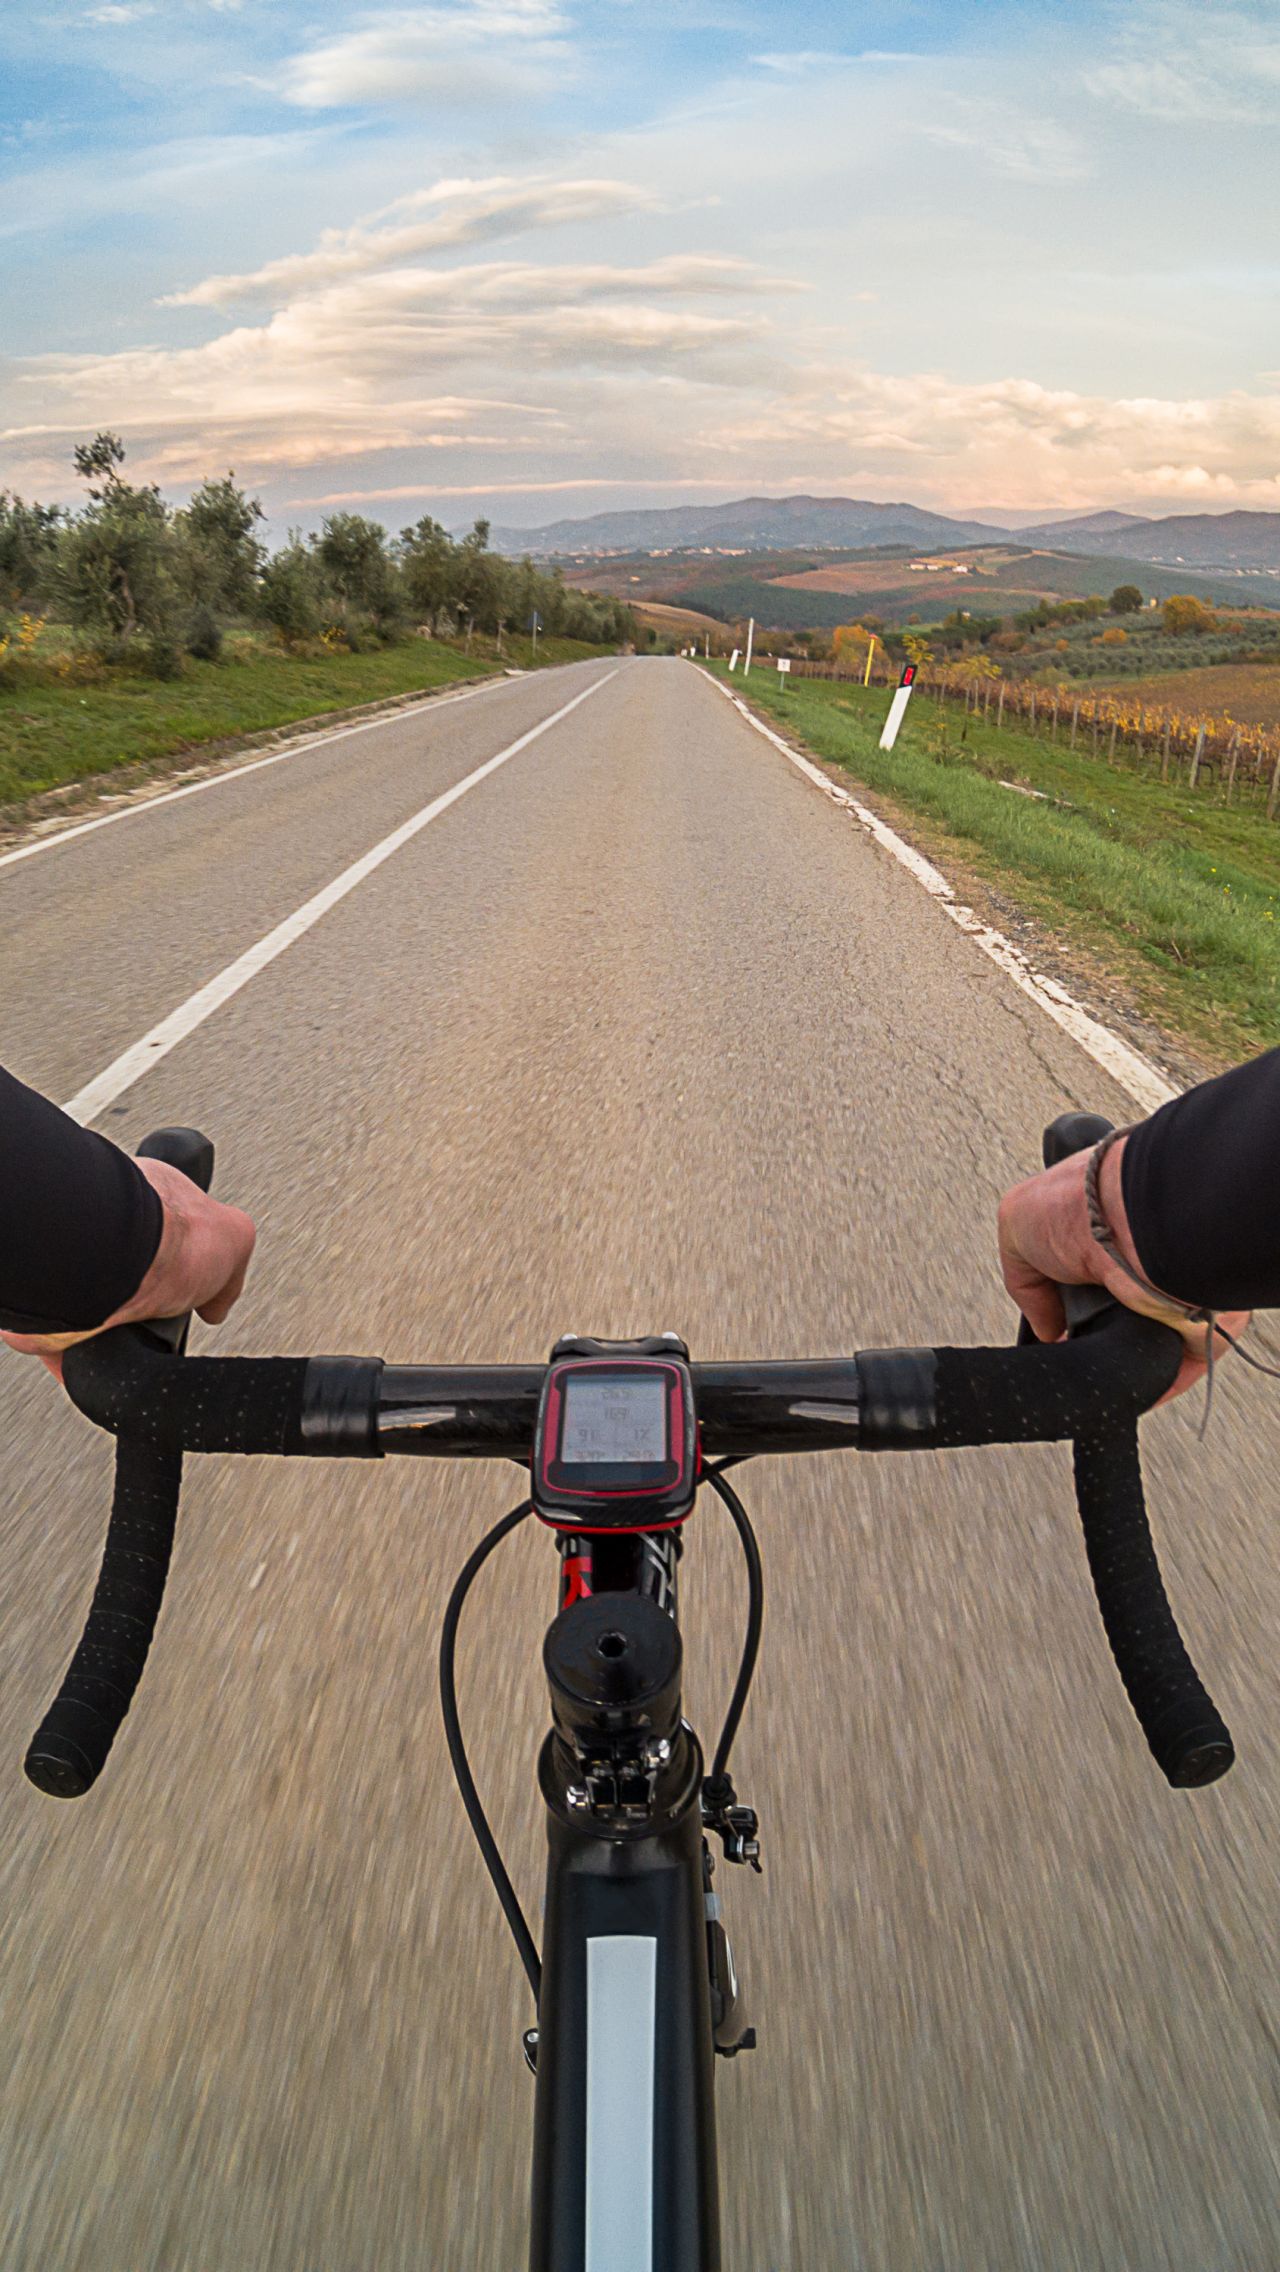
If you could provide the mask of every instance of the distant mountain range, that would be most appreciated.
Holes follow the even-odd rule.
[[[1062,549],[1105,549],[1104,542],[1131,531],[1157,525],[1146,518],[1117,511],[1099,511],[1083,516],[1069,516],[1064,519],[1022,526],[1015,532],[1009,532],[1012,541],[1021,542],[1024,538],[1039,542],[1047,541]],[[1089,541],[1097,538],[1096,547]]]
[[[802,495],[782,498],[752,497],[725,504],[609,512],[530,529],[494,528],[490,539],[505,555],[546,557],[643,553],[702,548],[749,552],[819,548],[848,551],[907,546],[920,549],[995,544],[1033,549],[1044,544],[1061,551],[1201,569],[1280,571],[1280,513],[1242,511],[1154,518],[1107,510],[1011,530],[976,519],[959,519],[906,504]]]
[[[1091,515],[1089,522],[1059,523],[1050,528],[1019,531],[1015,540],[1020,543],[1050,541],[1059,549],[1095,553],[1121,553],[1128,558],[1165,565],[1215,569],[1270,570],[1280,568],[1280,513],[1238,510],[1220,514],[1180,515],[1152,520],[1116,514]]]
[[[494,529],[490,541],[503,552],[529,552],[541,555],[636,551],[705,546],[763,550],[788,550],[813,546],[841,549],[873,549],[879,546],[975,543],[1007,540],[1007,533],[975,521],[963,521],[904,504],[800,496],[779,498],[754,497],[726,504],[601,513],[582,520],[564,520],[535,530]]]

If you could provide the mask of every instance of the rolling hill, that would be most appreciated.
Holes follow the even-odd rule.
[[[805,549],[859,553],[887,546],[950,547],[1008,542],[1013,532],[983,522],[925,510],[909,503],[801,495],[786,497],[753,497],[722,504],[608,512],[527,529],[500,527],[491,532],[493,547],[509,556],[607,558],[628,554],[667,554],[676,551],[737,555]],[[1156,518],[1105,510],[1076,517],[1051,520],[1015,531],[1018,544],[1066,553],[1203,571],[1280,576],[1280,513],[1241,511]]]
[[[531,529],[496,528],[490,536],[494,548],[509,555],[553,556],[627,553],[703,547],[751,552],[799,547],[858,549],[887,545],[965,544],[999,540],[1007,532],[917,508],[911,504],[803,496],[778,498],[754,497],[726,504],[610,512]]]
[[[1121,552],[1131,560],[1204,569],[1280,573],[1280,513],[1239,511],[1216,514],[1180,515],[1151,520],[1102,513],[1085,522],[1061,523],[1019,532],[1024,541],[1048,541],[1063,549],[1079,552]]]
[[[883,548],[834,554],[814,548],[784,552],[763,550],[730,559],[696,549],[602,557],[576,555],[567,565],[573,582],[633,603],[650,602],[694,610],[730,625],[754,616],[761,629],[828,631],[861,615],[872,614],[892,628],[939,621],[957,606],[978,615],[1013,616],[1041,599],[1053,601],[1109,594],[1120,583],[1136,582],[1147,599],[1162,600],[1175,592],[1193,592],[1213,606],[1280,608],[1280,578],[1246,573],[1205,574],[1104,553],[1099,556],[1014,543],[1005,535],[997,545]]]

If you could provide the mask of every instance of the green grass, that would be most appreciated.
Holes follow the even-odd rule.
[[[414,638],[370,653],[291,655],[244,638],[229,642],[227,658],[214,664],[189,661],[182,677],[170,683],[123,672],[106,672],[84,684],[52,676],[47,666],[18,671],[16,685],[0,694],[0,807],[17,804],[42,792],[126,766],[155,761],[207,744],[288,724],[378,699],[488,675],[505,665],[531,666],[530,639],[508,640],[500,659],[491,640],[476,640],[470,657],[454,645]],[[538,667],[592,656],[600,651],[576,641],[541,639],[538,648]],[[53,631],[37,652],[53,661],[67,646]]]
[[[783,693],[773,673],[753,674],[746,690],[753,703],[785,722],[810,748],[923,821],[936,842],[954,848],[980,877],[1008,891],[1032,914],[1129,983],[1142,1010],[1216,1062],[1280,1041],[1280,821],[1268,825],[1258,804],[1224,806],[1214,789],[1191,791],[1132,768],[974,720],[962,745],[963,713],[915,696],[893,753],[877,750],[889,693],[818,681],[794,681]],[[1054,803],[1019,795],[1000,785],[1001,777],[1044,792]]]

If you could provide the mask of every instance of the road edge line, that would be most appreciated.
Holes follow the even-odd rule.
[[[801,773],[851,816],[936,902],[957,928],[1149,1114],[1182,1093],[1144,1055],[1097,1019],[1065,987],[1034,968],[1025,952],[961,901],[945,875],[903,837],[763,722],[740,696],[717,679],[707,679],[761,736],[774,745]]]
[[[378,843],[198,989],[79,1090],[62,1108],[71,1117],[86,1127],[284,951],[305,934],[376,869],[475,786],[565,718],[620,673],[618,665],[432,801]]]
[[[149,796],[141,796],[112,812],[93,817],[0,854],[0,870],[121,821],[186,798],[228,781],[240,778],[317,747],[433,710],[442,709],[511,683],[505,673],[447,694],[435,693],[399,707],[389,705],[382,714],[323,732],[302,734],[281,747],[245,763],[212,771],[200,780]]]

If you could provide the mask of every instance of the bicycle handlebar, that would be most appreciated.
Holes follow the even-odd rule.
[[[869,1350],[850,1358],[693,1363],[690,1367],[704,1453],[735,1458],[827,1449],[928,1450],[1067,1439],[1134,1422],[1173,1383],[1183,1347],[1174,1331],[1115,1308],[1087,1339],[1016,1347]],[[545,1365],[395,1366],[364,1357],[174,1358],[143,1327],[121,1327],[74,1346],[63,1359],[64,1383],[81,1412],[107,1431],[169,1451],[372,1458],[392,1456],[529,1459]]]
[[[112,1508],[99,1576],[85,1629],[59,1690],[29,1747],[24,1767],[30,1780],[51,1796],[79,1796],[99,1774],[143,1672],[161,1606],[175,1536],[182,1477],[182,1447],[157,1443],[135,1430],[118,1437]],[[145,1138],[138,1156],[166,1160],[207,1192],[213,1179],[214,1149],[209,1139],[190,1128],[165,1128]],[[184,1358],[190,1313],[139,1329],[139,1338],[162,1365],[172,1366]]]
[[[1184,1346],[1175,1331],[1116,1306],[1091,1303],[1067,1342],[1004,1347],[865,1351],[852,1358],[691,1364],[703,1452],[715,1458],[829,1449],[920,1450],[1071,1439],[1086,1547],[1104,1624],[1126,1690],[1157,1762],[1172,1785],[1213,1781],[1233,1763],[1231,1739],[1187,1656],[1162,1585],[1144,1504],[1136,1434],[1138,1417],[1173,1384]],[[66,1351],[64,1385],[86,1417],[119,1436],[116,1493],[103,1566],[86,1633],[25,1763],[29,1777],[52,1796],[77,1796],[95,1781],[131,1701],[150,1646],[168,1564],[183,1456],[186,1451],[329,1457],[529,1458],[545,1366],[389,1366],[374,1358],[185,1358],[185,1320],[164,1328],[119,1327]]]

